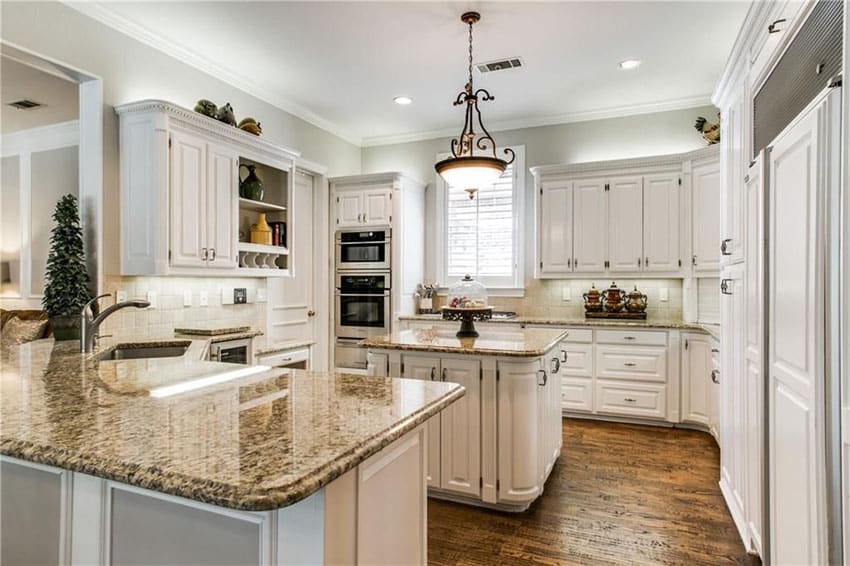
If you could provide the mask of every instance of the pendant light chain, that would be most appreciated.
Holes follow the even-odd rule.
[[[469,27],[469,55],[468,62],[469,60],[468,71],[469,78],[468,80],[470,93],[473,88],[473,21],[470,20],[468,25]]]

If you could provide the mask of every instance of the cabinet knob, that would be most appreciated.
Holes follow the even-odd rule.
[[[719,384],[720,383],[719,378],[719,370],[716,370],[716,369],[711,371],[711,379],[715,384]]]
[[[316,315],[316,311],[311,309],[307,311],[307,316],[309,317],[313,317]]]

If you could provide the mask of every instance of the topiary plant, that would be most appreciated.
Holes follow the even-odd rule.
[[[75,195],[67,194],[58,201],[53,216],[55,223],[50,240],[50,249],[47,261],[44,295],[42,301],[43,306],[49,317],[55,338],[59,340],[79,338],[81,310],[91,297],[89,287],[90,279],[86,268],[82,234],[77,201]]]

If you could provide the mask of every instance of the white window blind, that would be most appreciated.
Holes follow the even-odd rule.
[[[512,285],[516,283],[517,248],[516,243],[516,218],[517,210],[514,168],[512,163],[493,185],[479,189],[474,199],[470,199],[468,193],[461,188],[448,186],[446,192],[447,213],[446,218],[446,276],[452,280],[457,279],[468,273],[486,284]]]

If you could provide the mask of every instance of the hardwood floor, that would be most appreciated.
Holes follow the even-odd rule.
[[[719,491],[719,450],[708,434],[694,431],[573,419],[564,419],[562,455],[547,482],[545,492],[525,513],[509,514],[429,499],[428,512],[429,565],[608,564],[679,564],[684,565],[759,564],[760,560],[747,555]]]

